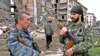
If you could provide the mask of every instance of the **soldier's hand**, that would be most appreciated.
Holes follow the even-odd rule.
[[[64,27],[60,30],[60,35],[62,35],[62,36],[66,35],[67,29],[68,28]]]
[[[40,56],[45,56],[44,52],[42,51],[41,50]]]
[[[66,55],[68,56],[72,56],[73,52],[72,48],[66,50]]]
[[[21,37],[18,38],[19,40],[22,44],[27,46],[28,45],[25,39]]]

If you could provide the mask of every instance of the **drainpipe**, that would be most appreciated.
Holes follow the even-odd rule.
[[[37,9],[36,4],[36,0],[34,0],[34,22],[36,26],[37,24]]]
[[[68,17],[69,5],[69,0],[67,0],[67,25],[68,23]]]

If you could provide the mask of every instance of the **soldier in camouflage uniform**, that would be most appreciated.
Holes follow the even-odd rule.
[[[60,30],[64,32],[62,33],[64,35],[66,34],[67,35],[67,33],[66,33],[68,31],[72,33],[74,37],[75,38],[74,45],[70,49],[66,49],[66,48],[65,49],[66,49],[66,55],[65,56],[89,56],[88,51],[91,48],[92,45],[92,40],[88,33],[86,33],[85,26],[84,26],[83,10],[82,10],[81,6],[75,6],[71,9],[71,19],[72,19],[72,23],[69,24],[69,25],[68,24],[66,28],[67,28],[67,30],[63,29]],[[66,46],[67,43],[68,43],[68,40],[64,39],[63,37],[59,38],[65,41],[65,43],[66,43],[65,46]],[[64,30],[65,30],[65,31]],[[62,38],[63,38],[63,39]],[[65,40],[66,40],[66,41]],[[76,42],[75,42],[76,41]]]

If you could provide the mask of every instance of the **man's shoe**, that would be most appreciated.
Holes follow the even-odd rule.
[[[46,49],[49,49],[51,47],[47,46]]]

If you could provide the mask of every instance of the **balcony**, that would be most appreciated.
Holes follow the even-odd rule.
[[[67,19],[66,20],[67,16],[65,15],[57,15],[57,20],[60,21],[66,21]]]
[[[67,21],[67,19],[56,19],[59,21]]]
[[[54,4],[60,3],[63,4],[67,3],[67,0],[52,0],[51,3]]]
[[[68,13],[65,12],[58,12],[58,14],[64,15]]]
[[[15,12],[10,12],[10,15],[15,15]]]
[[[58,14],[64,15],[65,14],[67,14],[67,10],[60,10],[59,9]]]
[[[67,9],[67,4],[59,4],[58,7],[58,9]]]
[[[52,8],[52,4],[48,2],[46,2],[46,7],[48,8]]]
[[[59,3],[59,0],[51,0],[52,5],[53,4],[55,4]]]
[[[10,3],[10,7],[15,8],[16,8],[16,6],[11,4]]]
[[[67,0],[60,0],[59,3],[67,3]]]

